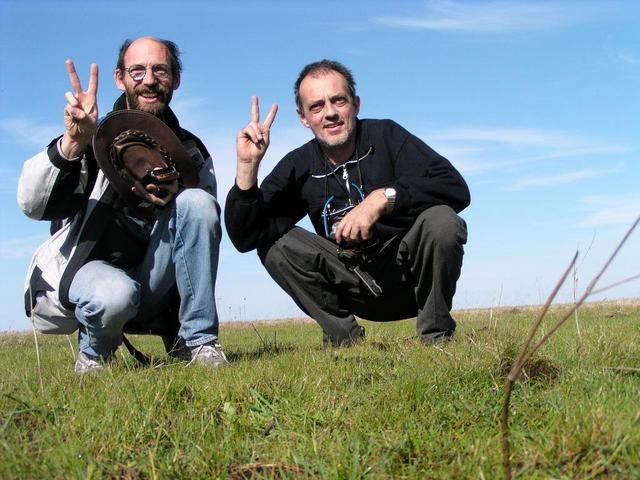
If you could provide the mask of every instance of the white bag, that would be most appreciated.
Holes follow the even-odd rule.
[[[71,223],[67,223],[36,250],[29,266],[25,283],[25,296],[33,302],[30,306],[31,312],[31,319],[35,329],[43,333],[52,334],[71,334],[79,327],[73,311],[64,308],[59,299],[58,289],[61,278],[67,265],[68,259],[75,248],[71,248],[67,255],[63,254],[63,248]],[[50,287],[42,291],[31,292],[31,281],[33,273],[36,269],[40,269],[42,280],[40,284],[46,283]]]

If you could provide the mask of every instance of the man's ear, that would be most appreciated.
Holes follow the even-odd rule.
[[[174,78],[173,84],[172,87],[173,90],[177,90],[179,88],[180,82],[180,75],[176,75]]]
[[[116,86],[119,90],[124,91],[125,87],[123,79],[123,71],[119,69],[115,69],[114,74],[114,81]]]
[[[299,119],[303,125],[304,126],[307,128],[310,128],[309,122],[307,120],[305,116],[303,111],[299,109],[295,110],[297,111],[299,118]]]
[[[355,115],[356,117],[359,113],[360,107],[360,100],[359,96],[356,96],[354,100],[354,105]]]

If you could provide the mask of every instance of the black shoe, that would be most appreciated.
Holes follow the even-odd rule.
[[[440,343],[447,342],[452,340],[454,336],[454,330],[444,330],[446,331],[431,332],[427,334],[421,336],[420,339],[424,344],[428,345]]]
[[[345,347],[353,345],[359,342],[364,340],[365,336],[365,328],[359,325],[359,330],[357,330],[355,336],[352,336],[338,340],[335,340],[325,333],[323,336],[323,347]]]

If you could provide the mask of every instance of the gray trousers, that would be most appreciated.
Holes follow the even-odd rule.
[[[389,321],[417,317],[416,328],[418,337],[427,342],[442,337],[450,337],[455,329],[456,324],[450,313],[463,258],[463,247],[467,239],[466,223],[449,206],[434,206],[422,212],[408,232],[396,238],[364,266],[382,289],[380,297],[373,296],[354,273],[338,257],[336,244],[296,226],[269,246],[258,251],[261,261],[271,276],[292,298],[304,312],[318,322],[323,331],[325,343],[336,345],[350,344],[363,336],[363,330],[353,315],[373,321]]]

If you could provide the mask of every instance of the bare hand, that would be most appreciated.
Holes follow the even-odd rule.
[[[382,189],[378,189],[370,193],[364,200],[345,215],[336,228],[335,237],[336,242],[340,244],[343,241],[352,244],[358,244],[371,238],[373,227],[383,213],[387,202]]]
[[[89,84],[87,90],[83,90],[72,60],[66,60],[66,66],[73,92],[67,92],[65,96],[68,102],[64,110],[65,133],[62,140],[62,152],[68,158],[74,158],[80,155],[89,143],[96,129],[98,114],[97,99],[98,77],[98,64],[92,63],[90,69]]]
[[[245,184],[247,189],[257,182],[257,172],[258,166],[267,151],[270,141],[270,129],[274,121],[278,108],[277,104],[272,104],[271,108],[264,122],[260,123],[259,101],[257,96],[252,96],[251,121],[247,126],[239,131],[236,140],[236,147],[238,167],[237,178],[237,183],[242,189]]]
[[[178,185],[177,181],[167,184],[157,185],[153,184],[149,184],[145,187],[140,181],[136,181],[131,189],[134,193],[148,202],[160,207],[164,206],[171,202],[178,190]],[[158,189],[168,192],[165,196],[158,196],[153,193],[157,193]]]

